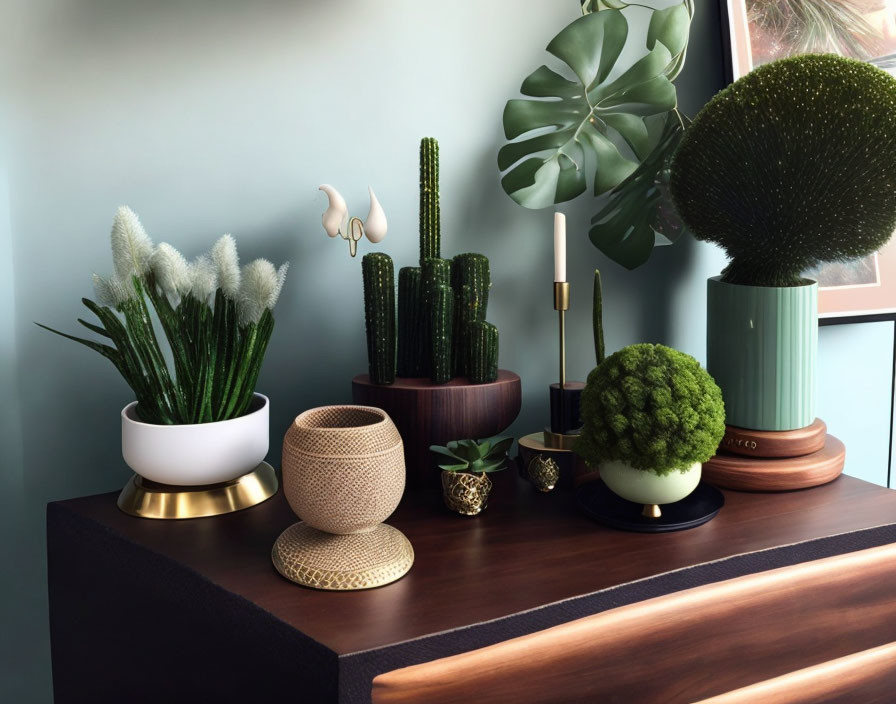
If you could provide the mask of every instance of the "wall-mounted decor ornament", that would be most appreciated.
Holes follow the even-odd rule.
[[[446,446],[431,445],[430,450],[439,456],[439,467],[442,471],[441,478],[444,502],[448,508],[460,514],[470,516],[477,515],[485,509],[492,486],[488,474],[504,470],[508,460],[507,454],[514,438],[493,438],[479,441],[469,439],[449,442]]]
[[[405,486],[405,478],[402,439],[388,415],[382,409],[359,406],[326,406],[305,411],[294,420],[284,438],[282,464],[284,493],[290,506],[302,521],[288,528],[279,536],[272,550],[272,560],[277,570],[286,578],[301,585],[328,590],[358,590],[381,586],[401,578],[413,566],[414,554],[411,544],[400,531],[383,523],[397,507]]]
[[[367,254],[362,260],[369,373],[353,379],[353,401],[386,409],[404,437],[410,484],[415,487],[429,484],[435,474],[429,447],[460,437],[491,437],[506,429],[518,414],[522,400],[519,376],[498,369],[498,329],[486,319],[491,282],[488,258],[478,253],[464,253],[447,260],[441,257],[441,216],[439,186],[439,148],[437,140],[427,137],[420,141],[420,173],[419,266],[400,268],[397,279],[397,307],[395,273],[392,258],[383,253]]]
[[[99,320],[99,325],[79,319],[80,324],[103,338],[102,342],[77,337],[41,326],[98,352],[112,362],[137,398],[122,411],[122,448],[125,461],[136,473],[119,497],[119,507],[126,512],[148,518],[188,518],[228,512],[259,503],[277,491],[277,479],[272,468],[263,461],[268,449],[269,400],[254,390],[274,324],[272,310],[282,289],[288,264],[276,269],[268,260],[258,259],[240,268],[235,241],[229,234],[220,238],[209,253],[189,262],[170,244],[154,245],[135,214],[125,206],[115,216],[110,239],[116,272],[109,278],[94,276],[97,303],[84,297],[83,303]],[[155,332],[150,305],[168,344],[167,356]]]
[[[891,177],[896,170],[896,111],[896,78],[872,65],[833,55],[808,55],[780,60],[760,67],[719,93],[701,110],[683,140],[672,164],[671,188],[678,210],[697,238],[720,245],[729,257],[728,267],[708,281],[707,366],[723,390],[728,424],[737,428],[768,431],[789,431],[807,427],[816,421],[817,315],[817,283],[802,277],[802,271],[827,261],[849,261],[880,249],[896,227],[896,190]]]
[[[693,357],[661,345],[636,343],[609,356],[590,373],[582,399],[583,430],[575,449],[591,467],[599,467],[601,481],[609,490],[628,503],[620,503],[589,483],[580,487],[578,499],[585,512],[616,527],[653,532],[692,527],[713,517],[721,506],[721,493],[704,488],[694,499],[690,498],[700,483],[701,465],[714,455],[724,434],[724,408],[721,391],[710,376]]]
[[[322,214],[322,224],[328,236],[334,238],[338,236],[349,242],[350,253],[351,257],[355,257],[357,253],[357,244],[363,236],[373,243],[380,243],[387,234],[387,221],[384,211],[370,186],[368,187],[370,202],[369,213],[364,221],[357,217],[350,217],[348,207],[345,200],[337,190],[328,184],[323,184],[318,189],[326,193],[329,203],[327,210]]]
[[[498,164],[505,193],[526,208],[543,208],[576,198],[590,188],[602,200],[589,232],[591,242],[613,260],[632,270],[646,261],[655,245],[671,244],[686,231],[670,202],[668,191],[669,161],[689,121],[678,110],[674,81],[684,64],[694,0],[683,0],[660,10],[641,2],[587,0],[581,4],[583,15],[566,27],[548,45],[546,50],[559,60],[572,80],[543,64],[525,79],[519,91],[528,98],[508,100],[503,115],[504,133],[509,142],[499,150]]]

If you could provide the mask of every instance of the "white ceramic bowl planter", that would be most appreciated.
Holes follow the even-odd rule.
[[[608,461],[600,465],[600,476],[604,483],[616,494],[625,499],[645,506],[645,511],[655,518],[661,514],[658,509],[651,508],[680,501],[692,493],[698,485],[701,477],[702,464],[698,462],[692,464],[684,471],[675,470],[661,475],[648,470],[637,469],[622,461]]]
[[[242,416],[224,421],[185,425],[159,425],[140,422],[136,414],[136,401],[122,409],[122,451],[125,463],[140,476],[151,481],[175,486],[203,486],[230,481],[251,472],[264,460],[269,448],[269,399],[256,392],[248,412]]]

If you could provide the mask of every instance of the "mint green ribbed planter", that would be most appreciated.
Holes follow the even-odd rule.
[[[810,425],[815,418],[817,356],[817,283],[788,287],[765,287],[728,284],[713,276],[708,281],[707,304],[707,369],[723,391],[727,424],[744,428],[773,431],[798,429]]]

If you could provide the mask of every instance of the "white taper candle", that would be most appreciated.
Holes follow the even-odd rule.
[[[559,212],[555,212],[554,217],[554,282],[564,282],[567,280],[566,275],[566,224],[565,215]]]

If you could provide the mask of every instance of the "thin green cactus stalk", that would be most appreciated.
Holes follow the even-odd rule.
[[[421,302],[422,344],[423,352],[420,372],[422,376],[431,376],[433,372],[433,365],[431,331],[432,326],[431,321],[434,314],[434,291],[442,286],[450,286],[451,278],[451,260],[437,259],[428,259],[423,262],[421,280]]]
[[[396,346],[394,272],[392,258],[384,253],[374,253],[363,256],[362,262],[369,370],[370,380],[376,384],[389,384],[394,382],[395,374]]]
[[[398,363],[397,376],[402,377],[418,377],[422,375],[422,361],[424,357],[423,311],[422,298],[422,269],[418,267],[405,267],[399,270],[398,283]]]
[[[454,256],[452,271],[452,284],[455,291],[455,326],[454,335],[455,343],[454,360],[456,376],[470,376],[468,365],[470,357],[468,327],[472,322],[485,321],[487,311],[489,290],[491,285],[488,258],[480,254],[466,253]]]
[[[453,359],[454,357],[454,376],[469,376],[470,347],[468,330],[471,323],[481,320],[481,299],[470,285],[462,285],[459,297],[455,290],[455,318]]]
[[[498,346],[499,338],[497,328],[490,323],[483,321],[477,321],[470,324],[468,330],[470,341],[469,380],[474,384],[478,384],[494,382],[498,375]]]
[[[602,311],[602,285],[600,272],[596,269],[594,275],[593,300],[593,329],[596,361],[598,366],[605,358],[605,350]]]
[[[478,302],[479,320],[485,320],[487,312],[489,292],[491,287],[489,261],[484,255],[475,253],[465,253],[454,256],[452,272],[453,278],[452,284],[457,295],[461,292],[463,286],[471,286]]]
[[[420,261],[421,267],[427,259],[440,259],[440,215],[439,192],[439,148],[437,140],[430,137],[426,137],[421,140],[420,149],[420,202],[419,207]]]
[[[432,307],[430,317],[431,381],[436,384],[444,384],[451,380],[453,375],[452,359],[454,311],[454,293],[452,287],[445,285],[440,285],[431,289],[431,295]]]

